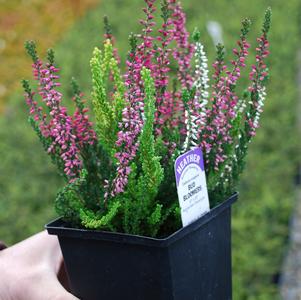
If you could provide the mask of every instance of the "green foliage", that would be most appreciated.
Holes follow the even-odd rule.
[[[36,45],[34,41],[26,41],[24,45],[26,50],[27,50],[27,52],[31,58],[32,58],[33,62],[37,62],[38,58],[36,49]]]
[[[142,71],[142,78],[144,82],[145,100],[144,113],[145,121],[139,140],[140,144],[139,149],[139,154],[142,171],[142,175],[137,179],[137,189],[136,189],[138,204],[142,202],[145,210],[153,210],[152,214],[146,213],[150,216],[147,220],[148,229],[153,237],[157,232],[162,224],[162,205],[156,203],[155,198],[157,195],[159,187],[164,177],[162,168],[160,162],[160,157],[156,156],[155,149],[155,142],[153,133],[153,129],[155,108],[155,89],[154,82],[148,69],[144,68]]]
[[[264,23],[262,28],[262,32],[265,34],[267,34],[269,32],[271,23],[272,12],[271,7],[268,7],[268,8],[265,13],[264,19]]]
[[[198,28],[196,26],[192,34],[192,38],[194,42],[199,42],[201,37],[201,34]]]
[[[125,106],[125,99],[124,101],[125,93],[125,87],[120,71],[120,67],[119,69],[118,63],[115,57],[110,58],[110,65],[111,71],[115,85],[116,85],[116,89],[114,93],[114,103],[112,103],[113,111],[114,111],[115,125],[119,124],[118,123],[122,118],[122,111]]]
[[[85,227],[91,229],[108,229],[112,231],[115,231],[116,229],[112,223],[113,219],[115,218],[118,213],[121,203],[117,201],[116,202],[112,202],[108,210],[107,214],[103,215],[104,214],[96,214],[94,211],[85,209],[80,209],[80,214],[81,224]]]
[[[140,141],[139,154],[143,175],[139,178],[138,189],[145,197],[149,197],[152,201],[157,194],[159,186],[163,179],[163,169],[160,163],[160,157],[155,155],[155,143],[153,133],[153,129],[155,109],[155,89],[154,82],[150,74],[150,71],[145,68],[142,71],[142,78],[144,82],[145,98],[144,115],[145,113],[145,121],[139,141]]]
[[[192,110],[189,104],[193,99],[195,95],[195,88],[194,88],[190,90],[184,89],[182,95],[182,100],[184,105],[185,111],[187,118],[186,130],[187,130],[186,140],[184,142],[182,152],[184,153],[194,145],[197,144],[196,138],[198,128],[196,128],[197,126],[195,123],[195,119],[193,122]]]
[[[109,177],[109,175],[112,170],[110,163],[110,157],[101,144],[96,142],[93,144],[83,144],[80,148],[80,153],[83,160],[83,165],[84,169],[82,171],[80,180],[78,183],[79,188],[77,192],[78,196],[83,198],[83,202],[81,208],[87,207],[90,209],[96,209],[105,210],[102,202],[104,191],[103,185],[104,179]],[[82,113],[87,109],[84,102],[79,86],[76,80],[73,77],[71,83],[72,86],[75,104],[80,113]],[[75,223],[80,224],[80,215],[76,213],[76,218],[69,219],[68,214],[68,209],[66,206],[67,214],[64,214],[64,209],[57,213],[64,216],[66,220]]]
[[[111,26],[109,22],[108,16],[104,16],[104,30],[106,34],[106,35],[110,36],[112,34],[112,30]]]
[[[24,78],[21,82],[24,90],[27,94],[32,95],[32,91],[30,87],[29,82],[28,80],[24,80]]]
[[[81,199],[81,189],[82,185],[86,183],[87,172],[84,168],[79,178],[74,181],[69,183],[61,189],[58,193],[55,202],[55,208],[58,214],[64,216],[64,218],[74,226],[80,225],[79,220],[81,219],[80,214],[81,210],[85,207],[84,199]]]
[[[81,112],[82,112],[84,108],[84,104],[83,104],[81,96],[81,92],[78,84],[75,78],[73,77],[72,76],[71,83],[71,84],[73,92],[75,102],[76,106],[79,110]]]
[[[91,67],[92,76],[93,84],[93,95],[92,93],[93,101],[93,105],[96,118],[97,133],[104,148],[110,151],[112,145],[114,145],[115,141],[111,134],[111,125],[113,122],[113,111],[108,100],[107,93],[105,89],[105,73],[108,67],[103,68],[103,56],[101,51],[97,48],[94,48],[93,56],[90,63]]]
[[[243,37],[246,37],[250,30],[251,22],[252,21],[248,18],[246,18],[242,21],[242,25],[241,34]],[[270,27],[270,22],[269,25]],[[266,22],[266,19],[265,20]]]
[[[47,59],[50,65],[54,65],[54,50],[52,49],[48,49],[47,52]]]
[[[168,4],[167,0],[162,0],[161,3],[161,16],[163,20],[164,23],[166,24],[168,20],[168,19],[170,16],[170,11],[168,7],[169,4]]]

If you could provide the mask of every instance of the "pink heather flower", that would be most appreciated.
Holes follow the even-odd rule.
[[[172,12],[171,16],[173,41],[174,39],[178,47],[174,47],[173,56],[175,60],[178,65],[178,74],[177,72],[178,79],[181,84],[182,88],[192,89],[191,88],[193,84],[193,80],[189,70],[191,70],[191,60],[194,53],[194,46],[189,41],[189,34],[186,28],[186,17],[184,12],[180,4],[175,0],[168,0],[169,8]],[[172,126],[181,127],[180,131],[182,135],[186,136],[186,130],[185,121],[186,119],[184,106],[182,100],[182,94],[179,92],[175,92],[173,96],[173,114],[171,122]]]
[[[208,141],[204,140],[203,145],[209,153],[214,149],[215,151],[214,169],[218,170],[219,165],[224,162],[227,157],[224,153],[223,145],[231,144],[233,142],[230,133],[233,120],[237,117],[238,96],[234,93],[234,89],[240,76],[242,67],[245,67],[245,60],[248,54],[248,49],[250,46],[247,42],[243,35],[237,43],[240,48],[232,51],[237,58],[231,62],[233,66],[232,71],[229,71],[223,62],[223,60],[216,61],[213,65],[215,72],[213,76],[215,82],[212,87],[213,87],[212,98],[211,97],[212,105],[211,111],[208,109],[207,118],[210,122],[205,128],[205,133],[204,137]],[[208,143],[212,144],[213,142],[216,144],[214,148],[209,148],[204,144]],[[224,71],[227,76],[221,76]]]
[[[247,117],[246,121],[248,125],[248,134],[250,138],[256,135],[256,130],[259,126],[259,120],[266,95],[265,90],[263,83],[266,79],[268,75],[267,68],[265,61],[269,54],[269,43],[265,32],[257,39],[258,45],[256,51],[256,64],[251,67],[251,71],[249,77],[253,84],[248,88],[251,93],[250,111],[247,113]]]
[[[38,125],[41,131],[41,134],[46,138],[50,136],[49,126],[47,123],[47,116],[44,112],[43,114],[43,109],[40,105],[39,107],[38,104],[34,99],[35,92],[30,92],[32,93],[27,93],[25,94],[26,102],[29,108],[29,112],[32,116],[34,120]],[[40,70],[41,70],[43,66],[42,62],[38,59],[35,63],[32,64],[33,75],[34,75],[35,80],[39,81],[40,79]]]
[[[142,68],[142,59],[132,51],[129,55],[129,59],[127,61],[127,72],[125,76],[126,81],[125,83],[128,90],[127,95],[127,106],[123,109],[122,116],[122,121],[119,125],[120,130],[118,133],[116,144],[119,147],[120,151],[115,154],[118,162],[117,167],[117,175],[113,181],[112,186],[111,196],[114,196],[124,191],[124,189],[128,181],[128,176],[131,170],[129,166],[131,162],[136,155],[136,152],[139,146],[138,137],[143,126],[143,94],[141,86],[141,77],[140,73]]]
[[[173,95],[167,89],[169,82],[168,72],[170,71],[170,58],[172,50],[167,48],[174,39],[178,45],[173,52],[173,55],[179,65],[179,70],[178,75],[181,79],[182,84],[187,87],[192,85],[192,80],[190,74],[186,71],[189,69],[191,58],[193,54],[193,47],[188,41],[189,35],[185,28],[186,18],[181,6],[173,1],[168,1],[168,6],[167,8],[170,12],[170,17],[164,19],[162,26],[159,30],[159,36],[155,37],[151,36],[155,23],[153,20],[156,9],[154,5],[155,0],[145,0],[146,5],[144,12],[146,16],[145,20],[139,20],[143,27],[142,33],[139,37],[142,41],[137,47],[135,54],[135,59],[127,62],[128,71],[126,75],[126,85],[131,88],[128,94],[135,94],[129,102],[138,102],[142,120],[143,122],[143,88],[140,74],[142,67],[146,67],[151,70],[151,74],[155,81],[156,93],[156,103],[157,109],[155,117],[155,128],[157,136],[162,133],[162,128],[168,126],[167,122],[171,122],[169,126],[177,126],[179,122],[183,122],[182,118],[184,113],[183,102],[182,104],[181,93],[178,92]],[[133,73],[132,76],[133,80],[129,80],[130,76],[129,71],[131,67]],[[154,47],[154,40],[160,43]]]
[[[166,127],[170,128],[171,124],[169,124],[174,109],[173,105],[174,103],[172,94],[167,89],[169,82],[170,62],[170,58],[172,50],[168,48],[170,44],[174,39],[174,33],[171,27],[173,23],[171,19],[168,15],[164,16],[164,12],[167,15],[170,10],[170,6],[166,5],[168,6],[163,8],[167,11],[162,12],[163,16],[163,22],[161,27],[158,31],[159,35],[155,38],[159,42],[159,46],[154,50],[156,58],[152,70],[152,75],[155,80],[156,96],[156,103],[157,109],[155,115],[155,130],[157,135],[162,135],[162,128]]]
[[[83,95],[84,94],[79,94],[81,95],[77,95],[78,99],[73,98],[73,101],[80,101],[82,105],[78,106],[77,104],[77,107],[73,115],[73,127],[76,137],[77,143],[80,147],[84,147],[85,144],[88,144],[93,145],[94,143],[97,139],[96,132],[94,131],[92,122],[89,121],[89,117],[86,113],[90,110],[88,108],[84,108],[84,102],[86,102],[82,99]]]
[[[123,118],[121,123],[119,125],[120,129],[116,143],[117,146],[122,150],[115,155],[118,161],[117,176],[113,181],[111,195],[114,196],[124,191],[124,189],[128,181],[128,176],[131,170],[129,166],[134,157],[139,146],[138,137],[143,126],[144,118],[144,105],[143,101],[144,97],[143,85],[141,77],[141,71],[143,67],[149,68],[152,72],[156,72],[153,62],[154,55],[153,46],[154,38],[149,35],[153,30],[155,23],[153,14],[156,10],[154,4],[155,0],[145,0],[146,6],[143,10],[146,16],[146,20],[139,20],[143,27],[142,34],[138,37],[141,39],[141,43],[129,53],[129,59],[126,61],[127,71],[125,75],[125,84],[128,90],[127,95],[127,99],[128,105],[124,109],[122,114]]]
[[[152,69],[152,75],[155,80],[156,96],[156,103],[157,109],[155,115],[155,129],[157,135],[161,135],[163,127],[167,126],[166,122],[171,118],[173,110],[173,100],[172,95],[167,89],[169,82],[170,61],[171,49],[168,49],[169,44],[173,41],[173,31],[168,28],[172,25],[172,21],[169,19],[164,21],[161,28],[158,31],[160,35],[155,39],[161,44],[154,51],[156,54],[156,59],[154,65]]]
[[[46,120],[47,117],[46,114],[43,114],[43,109],[42,107],[38,105],[37,101],[34,100],[35,92],[33,92],[29,91],[25,93],[25,97],[26,103],[27,104],[29,108],[29,112],[32,116],[34,120],[38,124],[40,129],[43,136],[47,137],[49,136],[49,132],[48,127]],[[32,65],[34,71],[35,77],[36,79],[37,70],[41,68],[42,64],[38,59],[37,62]]]
[[[125,187],[128,181],[128,176],[131,170],[129,166],[132,160],[135,158],[137,150],[139,146],[138,140],[138,136],[141,131],[143,124],[139,112],[139,106],[132,107],[130,103],[130,105],[123,109],[123,122],[119,125],[121,130],[118,133],[118,138],[116,142],[116,146],[120,147],[121,151],[116,153],[115,156],[118,161],[117,171],[117,175],[113,182],[113,188],[111,194],[112,197],[124,191],[124,187]]]
[[[46,115],[39,116],[40,126],[41,131],[44,136],[52,138],[52,143],[47,152],[58,152],[64,162],[65,166],[64,173],[72,180],[78,176],[82,163],[79,157],[79,151],[76,144],[76,136],[74,134],[72,117],[67,115],[67,108],[60,106],[62,95],[56,89],[60,84],[54,81],[60,77],[57,75],[58,69],[48,63],[46,67],[43,67],[41,62],[37,60],[37,63],[33,65],[35,79],[39,80],[39,93],[49,110],[50,120],[48,124],[46,124]]]
[[[191,60],[194,52],[194,48],[193,44],[189,43],[189,34],[186,28],[186,16],[181,6],[181,4],[176,2],[176,0],[169,0],[170,8],[172,12],[172,16],[171,18],[173,26],[173,38],[176,42],[178,46],[174,48],[173,54],[174,58],[178,64],[179,67],[178,72],[178,78],[184,88],[191,88],[193,82],[191,74],[189,73]]]

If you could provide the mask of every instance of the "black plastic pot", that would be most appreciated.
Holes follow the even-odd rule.
[[[236,193],[226,201],[209,212],[198,220],[186,227],[181,229],[164,239],[157,239],[125,234],[68,228],[62,220],[58,219],[46,225],[49,234],[53,234],[58,236],[71,286],[72,292],[81,299],[88,300],[188,300],[225,300],[232,299],[231,250],[231,204],[238,198]]]

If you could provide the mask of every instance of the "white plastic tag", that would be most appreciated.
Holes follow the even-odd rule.
[[[178,195],[181,211],[181,215],[183,227],[185,227],[199,218],[210,210],[204,165],[202,152],[200,148],[195,148],[178,157],[175,162],[175,172]]]

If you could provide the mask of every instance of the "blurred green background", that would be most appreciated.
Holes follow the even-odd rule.
[[[191,32],[196,25],[201,30],[203,42],[211,62],[214,57],[214,46],[206,27],[207,21],[218,21],[222,27],[225,46],[229,53],[239,35],[240,22],[243,17],[250,17],[253,23],[250,40],[253,47],[260,28],[265,8],[271,6],[273,10],[272,30],[270,35],[272,55],[269,60],[271,78],[268,88],[268,96],[261,122],[262,126],[250,148],[246,170],[241,180],[239,202],[234,205],[233,220],[233,277],[234,299],[280,299],[277,283],[282,262],[288,242],[289,219],[293,210],[295,199],[294,177],[300,157],[300,138],[297,127],[298,104],[299,100],[297,80],[298,63],[297,52],[300,46],[300,19],[301,7],[298,0],[255,0],[251,1],[231,0],[182,0],[183,5],[187,13],[188,27]],[[123,59],[128,48],[128,33],[139,32],[138,17],[142,16],[141,9],[144,5],[142,0],[98,0],[56,1],[56,10],[70,17],[50,20],[47,8],[49,1],[11,1],[0,0],[0,15],[13,14],[20,25],[17,34],[18,40],[9,44],[5,52],[0,50],[1,68],[7,68],[0,76],[0,95],[2,112],[0,116],[0,238],[11,244],[16,242],[42,229],[44,224],[55,216],[52,205],[57,190],[62,184],[49,160],[27,122],[27,115],[21,90],[18,83],[23,75],[31,78],[30,66],[32,62],[23,55],[22,44],[27,39],[41,39],[42,50],[53,45],[61,69],[63,88],[66,103],[70,102],[70,78],[75,75],[89,100],[91,78],[89,70],[89,62],[93,47],[102,45],[102,16],[109,15],[119,50]],[[39,8],[36,13],[40,25],[32,28],[29,21],[30,16],[16,13],[25,2],[31,10],[35,3]],[[6,27],[0,21],[0,47],[5,35],[9,42],[9,34]],[[1,86],[7,86],[6,93],[1,93]],[[53,30],[45,30],[51,22]]]

